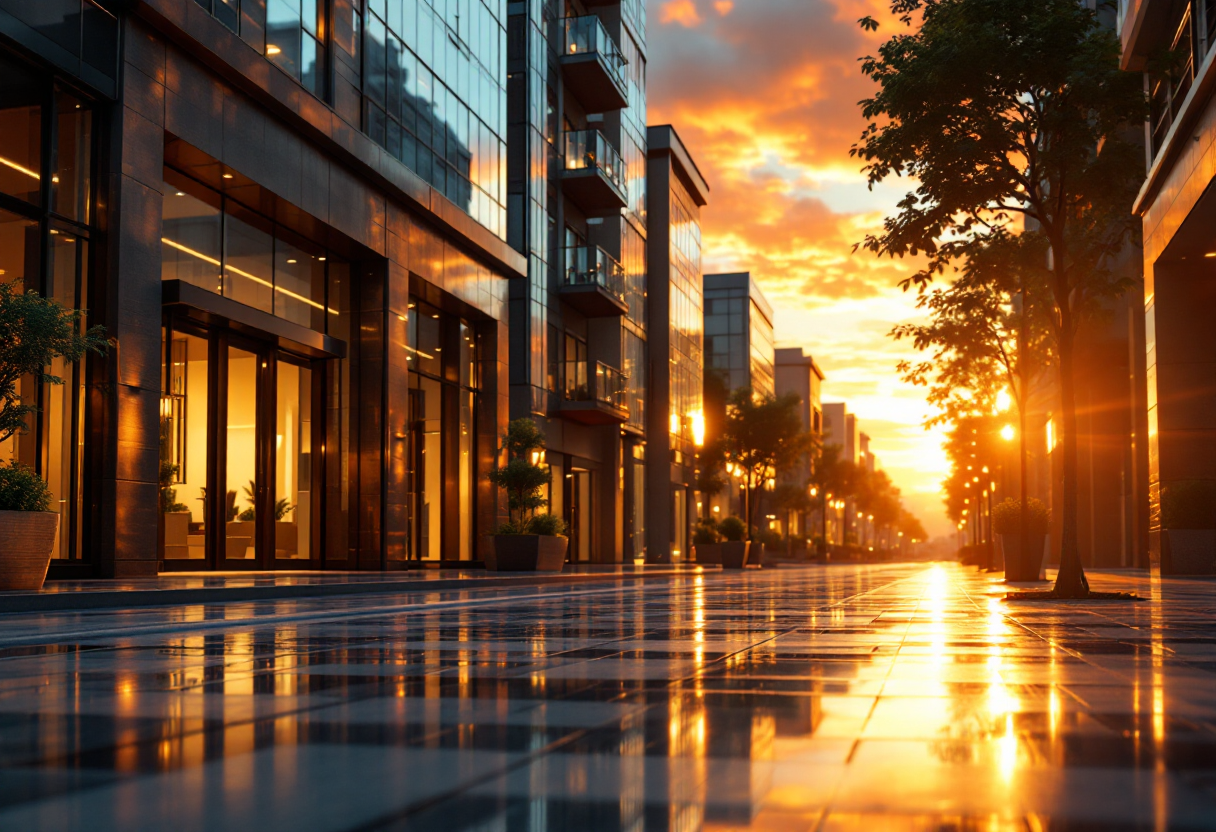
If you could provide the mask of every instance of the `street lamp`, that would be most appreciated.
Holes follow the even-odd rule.
[[[999,434],[1004,441],[1012,441],[1015,437],[1016,432],[1014,427],[1010,423],[1001,428]]]

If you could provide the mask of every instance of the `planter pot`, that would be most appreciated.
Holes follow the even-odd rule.
[[[34,512],[0,511],[0,590],[42,590],[50,559],[56,543],[60,517],[56,512]]]
[[[722,546],[721,561],[723,569],[741,569],[748,564],[750,560],[754,560],[758,550],[762,557],[762,544],[756,544],[755,548],[749,541],[729,541],[718,545]]]
[[[1000,534],[1001,546],[1003,553],[1005,577],[1005,582],[1027,582],[1045,580],[1046,544],[1047,534],[1031,534],[1028,547],[1030,559],[1029,563],[1022,563],[1021,544],[1021,536],[1014,534]]]
[[[693,548],[694,558],[695,562],[699,564],[721,565],[722,561],[722,551],[723,543],[714,543],[712,544],[694,544]]]
[[[1161,560],[1161,574],[1166,575],[1216,575],[1216,530],[1197,530],[1171,529],[1164,530],[1161,536],[1162,555]]]
[[[486,553],[485,562],[486,569],[490,571],[544,571],[559,572],[563,570],[569,539],[561,536],[523,535],[494,535]]]

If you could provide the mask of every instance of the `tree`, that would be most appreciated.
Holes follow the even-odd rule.
[[[773,491],[772,500],[775,509],[783,513],[786,535],[787,553],[791,552],[793,545],[792,522],[792,515],[796,512],[810,510],[812,504],[806,487],[791,483],[783,483],[776,486]]]
[[[722,441],[720,437],[706,443],[699,453],[699,466],[695,474],[694,486],[701,496],[703,520],[709,520],[711,516],[711,504],[712,498],[723,491],[729,483],[724,470],[724,454]]]
[[[1021,505],[1028,506],[1027,400],[1031,383],[1043,373],[1051,357],[1048,290],[1045,251],[1042,238],[1034,235],[1013,236],[999,230],[967,252],[958,275],[949,286],[920,293],[917,306],[929,313],[929,323],[896,325],[891,334],[897,340],[910,339],[917,350],[931,354],[925,361],[901,361],[897,368],[906,382],[928,387],[927,400],[938,408],[936,415],[927,422],[928,426],[1000,411],[999,391],[1009,391],[1010,402],[1017,410],[1019,429]],[[1030,536],[1022,535],[1023,547],[1029,547]]]
[[[756,398],[749,389],[739,389],[730,396],[722,432],[723,449],[726,462],[739,469],[745,487],[744,518],[750,540],[753,533],[753,520],[761,489],[774,475],[779,462],[798,458],[815,448],[814,435],[803,431],[799,412],[800,398],[795,392],[778,397],[767,395]]]
[[[22,378],[31,378],[36,386],[42,384],[61,385],[65,381],[48,370],[54,359],[62,358],[66,362],[76,362],[89,353],[104,354],[110,345],[101,326],[95,326],[81,332],[83,312],[65,307],[55,299],[44,297],[33,291],[21,292],[19,282],[0,283],[0,442],[27,428],[26,417],[38,411],[37,405],[26,402],[18,390]]]
[[[827,539],[827,511],[830,499],[837,498],[842,499],[851,492],[853,482],[856,477],[857,469],[851,462],[841,457],[841,446],[834,444],[819,449],[813,460],[811,481],[810,485],[817,490],[820,501],[823,545],[826,553]]]
[[[1104,299],[1121,294],[1128,285],[1106,266],[1135,230],[1130,208],[1141,171],[1142,153],[1127,137],[1129,127],[1143,122],[1145,105],[1140,76],[1119,70],[1119,43],[1113,32],[1101,26],[1096,13],[1074,0],[891,0],[891,8],[910,28],[919,14],[919,28],[892,37],[862,63],[863,72],[879,84],[877,93],[860,104],[869,123],[852,153],[863,160],[870,185],[904,174],[918,181],[879,234],[868,236],[862,245],[880,256],[924,255],[924,265],[902,285],[921,289],[950,266],[998,236],[1015,232],[1017,220],[1044,245],[1051,310],[1049,321],[1058,359],[1063,483],[1060,570],[1054,592],[1061,597],[1085,597],[1089,589],[1079,557],[1077,523],[1077,435],[1074,372],[1075,335],[1082,319]],[[878,26],[869,16],[859,22],[869,30]]]
[[[505,452],[508,458],[507,464],[490,472],[488,477],[492,484],[506,491],[508,499],[508,522],[498,529],[498,534],[520,534],[539,533],[533,529],[539,517],[545,517],[546,533],[560,533],[547,530],[549,525],[557,525],[548,521],[548,515],[536,515],[537,510],[546,507],[549,501],[542,493],[552,478],[550,471],[539,463],[545,447],[544,434],[531,419],[521,418],[510,422],[502,443],[501,452]]]

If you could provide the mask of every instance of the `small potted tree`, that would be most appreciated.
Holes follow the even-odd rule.
[[[1188,480],[1169,483],[1161,489],[1161,572],[1165,575],[1210,575],[1216,573],[1216,482],[1205,480]]]
[[[746,539],[747,529],[745,523],[739,517],[731,516],[723,519],[719,525],[719,530],[724,540],[721,546],[721,562],[724,569],[741,569],[748,564],[752,543]]]
[[[695,525],[693,533],[693,558],[696,563],[720,565],[722,561],[722,548],[721,537],[716,524],[711,518],[704,518]]]
[[[489,473],[489,480],[508,495],[508,521],[498,528],[486,556],[486,568],[493,571],[561,571],[564,565],[568,543],[564,521],[555,515],[537,512],[549,504],[543,493],[551,478],[549,469],[539,463],[545,447],[543,433],[531,419],[524,418],[511,421],[501,449],[507,456],[507,464]]]
[[[1022,538],[1021,534],[1022,512],[1020,500],[1009,498],[995,506],[992,513],[993,531],[1000,536],[1005,565],[1005,582],[1043,581],[1046,550],[1046,539],[1050,525],[1050,512],[1042,502],[1032,498],[1027,502],[1028,526],[1028,544],[1025,549],[1030,555],[1029,562],[1022,562]]]
[[[43,385],[62,384],[64,380],[47,371],[55,358],[74,363],[88,352],[103,353],[109,344],[98,326],[81,333],[82,312],[66,308],[54,300],[21,290],[19,282],[0,283],[0,443],[27,429],[26,418],[38,409],[22,399],[22,387],[31,392]],[[0,462],[0,589],[42,589],[58,532],[59,514],[49,511],[52,497],[45,482],[36,473],[12,460],[6,465]]]

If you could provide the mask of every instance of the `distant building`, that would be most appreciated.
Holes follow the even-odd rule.
[[[648,347],[651,356],[649,385],[650,401],[647,417],[646,477],[647,505],[654,507],[645,523],[647,560],[668,563],[688,558],[690,522],[696,515],[693,492],[698,447],[705,439],[705,422],[703,398],[703,317],[700,209],[707,204],[709,188],[673,127],[665,125],[648,127],[648,273],[654,276],[647,295]]]
[[[799,411],[803,430],[820,439],[823,431],[823,414],[820,396],[824,375],[810,354],[805,354],[802,348],[783,348],[775,350],[775,388],[778,396],[794,393],[800,398]],[[778,478],[782,483],[806,486],[812,475],[812,456],[806,455],[801,459],[783,468],[778,470]],[[799,512],[790,518],[792,528],[785,529],[785,533],[811,534],[810,521],[812,512]]]
[[[773,310],[749,272],[725,274],[708,274],[704,276],[705,320],[705,366],[722,377],[729,391],[748,388],[758,395],[775,394]]]
[[[841,402],[836,403],[827,403],[823,405],[823,447],[839,446],[841,459],[855,463],[859,462],[860,438],[856,417],[848,412],[846,403]]]

